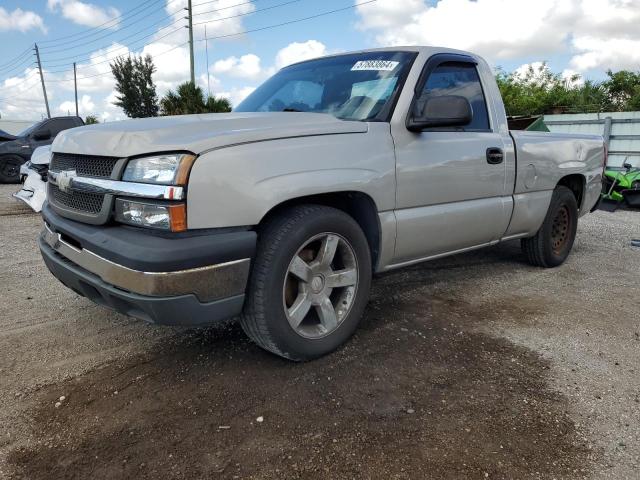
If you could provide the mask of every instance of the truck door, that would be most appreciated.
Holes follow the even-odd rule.
[[[415,90],[413,103],[437,96],[453,95],[466,97],[472,106],[472,121],[462,127],[426,129],[417,133],[409,131],[405,126],[396,122],[391,126],[396,148],[397,176],[397,197],[396,201],[397,235],[394,263],[399,264],[492,243],[500,238],[507,228],[512,206],[511,191],[507,191],[505,154],[512,155],[512,144],[505,145],[504,133],[499,133],[492,128],[491,114],[475,60],[470,56],[454,54],[439,54],[431,57],[426,63]]]

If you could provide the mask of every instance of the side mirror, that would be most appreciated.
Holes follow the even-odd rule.
[[[630,163],[626,162],[624,162],[622,166],[628,171],[632,169],[633,167]]]
[[[473,115],[471,104],[465,97],[459,96],[451,95],[418,99],[415,105],[413,114],[408,122],[407,127],[410,131],[419,132],[427,128],[464,126],[468,124],[472,121]]]
[[[47,140],[51,138],[51,131],[48,129],[42,129],[35,131],[33,134],[33,139],[36,140]]]

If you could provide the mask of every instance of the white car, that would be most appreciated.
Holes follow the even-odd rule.
[[[47,145],[35,149],[30,160],[20,167],[20,179],[22,183],[22,188],[12,196],[28,204],[35,212],[40,212],[46,197],[46,184],[49,164],[51,159],[51,146]]]

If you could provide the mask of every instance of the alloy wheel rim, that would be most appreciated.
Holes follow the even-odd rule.
[[[553,253],[559,255],[567,243],[569,238],[569,231],[571,223],[571,217],[568,208],[563,205],[558,211],[552,223],[552,229],[551,236]]]
[[[293,257],[289,264],[283,286],[283,305],[287,319],[292,329],[303,338],[316,339],[324,337],[335,331],[342,323],[349,313],[353,305],[359,280],[356,254],[350,243],[343,237],[337,234],[328,232],[317,235],[306,241]]]

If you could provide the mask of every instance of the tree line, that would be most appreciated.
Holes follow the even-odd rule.
[[[553,72],[544,63],[535,67],[530,65],[526,71],[508,73],[498,68],[496,78],[508,116],[537,115],[556,113],[579,113],[613,111],[629,111],[640,110],[640,73],[624,70],[614,72],[609,70],[604,81],[583,80],[578,74],[567,78]],[[200,87],[190,82],[179,85],[175,91],[170,90],[159,100],[152,77],[156,69],[151,56],[117,58],[110,66],[115,79],[117,96],[114,104],[122,108],[127,116],[133,118],[201,113],[231,112],[231,103],[225,98],[205,95]]]
[[[496,79],[505,104],[507,114],[511,116],[552,114],[557,113],[580,113],[640,110],[640,73],[626,70],[616,71],[607,70],[607,77],[604,81],[583,80],[578,74],[568,77],[552,72],[544,62],[535,68],[531,66],[524,72],[515,72],[507,73],[500,69],[496,72]]]
[[[110,66],[116,81],[116,100],[114,104],[122,109],[128,117],[135,118],[154,117],[160,115],[175,115],[205,113],[219,113],[231,111],[231,104],[226,98],[211,96],[205,96],[203,90],[192,82],[186,82],[178,86],[175,92],[170,90],[159,100],[152,76],[156,69],[151,56],[148,55],[144,57],[138,56],[122,58],[117,58]]]

